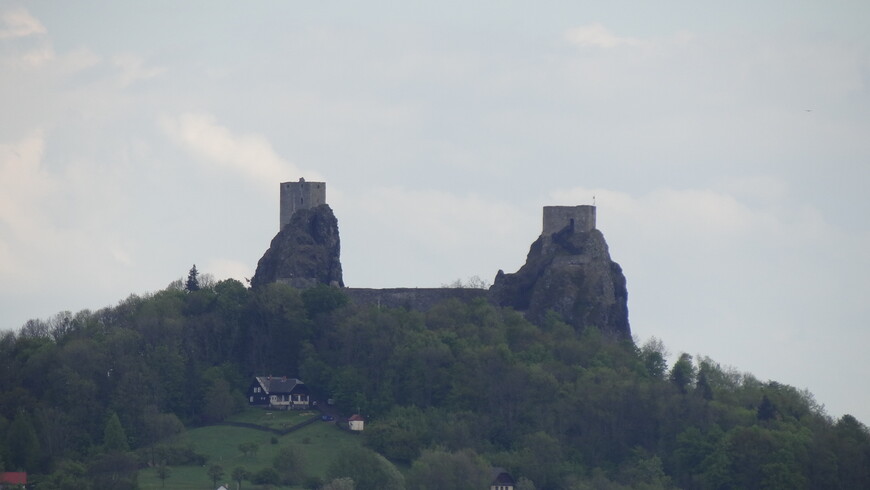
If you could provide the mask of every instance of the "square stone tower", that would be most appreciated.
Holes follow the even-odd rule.
[[[579,205],[577,206],[545,206],[543,209],[543,230],[542,235],[548,236],[558,232],[568,226],[572,227],[573,231],[578,232],[587,232],[596,228],[596,207],[591,205]]]
[[[280,216],[279,231],[287,225],[295,212],[302,209],[309,209],[326,203],[326,186],[325,182],[306,182],[304,178],[300,178],[298,182],[284,182],[280,184]]]

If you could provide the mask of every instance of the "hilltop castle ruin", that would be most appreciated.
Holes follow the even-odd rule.
[[[251,283],[254,288],[272,282],[282,282],[299,289],[324,284],[341,287],[352,303],[382,307],[400,307],[424,311],[445,300],[456,299],[462,301],[485,300],[499,306],[512,308],[523,313],[533,322],[544,321],[550,311],[556,313],[567,323],[579,329],[591,326],[627,337],[631,336],[628,318],[626,281],[620,266],[611,260],[603,235],[596,227],[596,206],[544,206],[542,233],[531,246],[526,262],[516,273],[505,273],[500,269],[490,290],[462,288],[396,288],[388,289],[344,288],[340,261],[340,245],[337,220],[326,202],[326,182],[308,182],[301,178],[297,181],[280,183],[280,229],[260,261]]]

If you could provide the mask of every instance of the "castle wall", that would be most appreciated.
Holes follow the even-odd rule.
[[[488,290],[473,288],[403,288],[381,289],[357,288],[344,288],[340,291],[345,293],[351,302],[358,305],[369,305],[392,308],[406,308],[410,310],[425,312],[437,304],[450,299],[456,299],[466,303],[475,299],[488,297]]]
[[[560,231],[573,223],[574,231],[579,232],[587,232],[596,228],[596,207],[589,205],[580,205],[578,206],[545,206],[543,209],[543,230],[542,235],[547,236],[551,235]]]
[[[325,182],[307,182],[301,177],[298,182],[285,182],[280,184],[280,217],[279,230],[283,229],[289,222],[294,213],[298,210],[312,208],[326,203],[326,186]]]

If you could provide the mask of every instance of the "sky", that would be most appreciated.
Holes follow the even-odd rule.
[[[628,280],[630,324],[638,343],[661,338],[674,359],[681,351],[812,392],[833,418],[849,413],[870,424],[869,356],[870,228],[870,1],[665,1],[293,2],[159,1],[73,2],[0,0],[0,330],[18,329],[29,319],[114,305],[131,295],[150,294],[185,276],[192,265],[216,278],[250,278],[278,228],[279,182],[304,179],[327,181],[327,199],[339,221],[345,284],[352,287],[436,287],[476,275],[491,283],[497,271],[516,272],[540,232],[543,205],[597,204],[597,223]]]

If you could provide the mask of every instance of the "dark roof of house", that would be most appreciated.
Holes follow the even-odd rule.
[[[515,485],[516,483],[512,476],[503,468],[499,467],[495,467],[491,469],[491,477],[492,481],[491,485]]]
[[[4,472],[0,474],[0,484],[23,485],[27,484],[27,472]]]
[[[272,395],[277,394],[304,393],[308,392],[307,388],[301,380],[295,378],[279,377],[270,377],[257,377],[255,378],[266,394]]]

